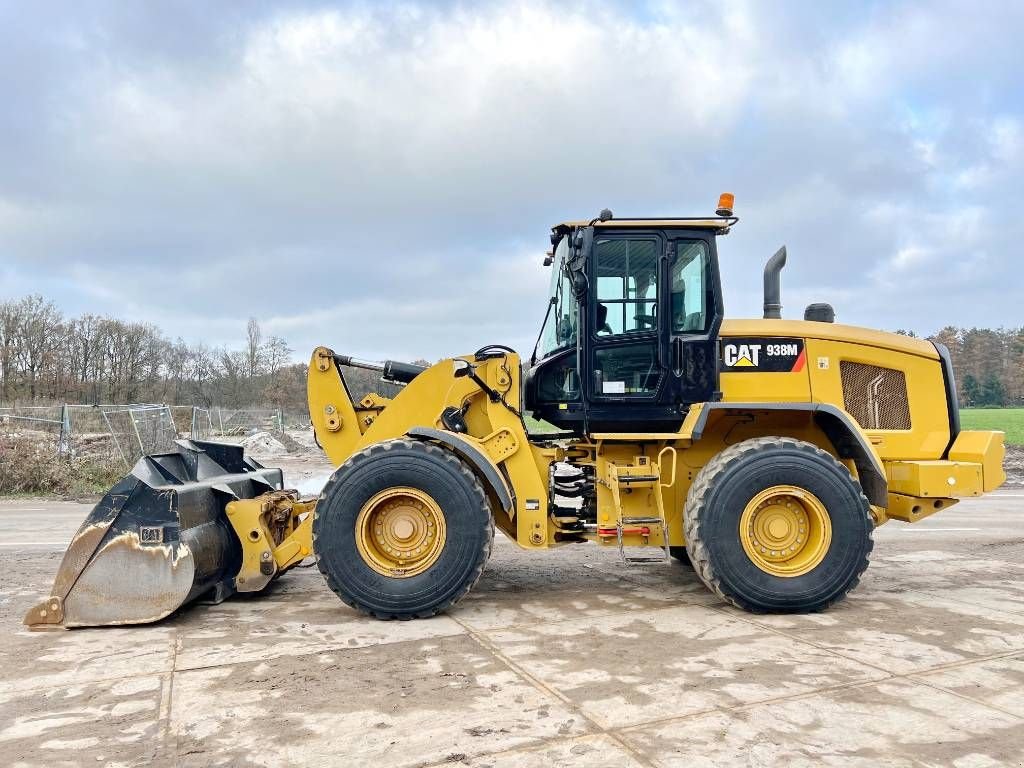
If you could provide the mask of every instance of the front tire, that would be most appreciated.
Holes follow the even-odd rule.
[[[337,469],[323,491],[315,512],[313,540],[317,564],[329,587],[347,604],[365,614],[382,619],[425,618],[449,609],[477,583],[491,552],[494,530],[492,512],[482,485],[470,468],[451,452],[434,444],[408,439],[397,439],[374,444],[354,455]]]
[[[857,584],[867,565],[872,546],[873,524],[868,501],[849,470],[828,453],[809,443],[786,437],[766,437],[747,440],[724,449],[699,472],[688,494],[684,517],[687,549],[698,575],[710,589],[735,606],[754,612],[818,612],[843,599]]]

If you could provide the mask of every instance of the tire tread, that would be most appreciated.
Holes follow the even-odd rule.
[[[794,449],[829,461],[849,476],[849,470],[831,454],[815,445],[795,438],[776,436],[767,436],[745,440],[728,447],[717,454],[700,470],[688,492],[684,512],[684,529],[687,549],[695,571],[708,588],[721,598],[736,607],[752,613],[764,613],[765,611],[725,585],[716,573],[702,535],[700,510],[704,508],[708,495],[721,475],[736,462],[753,453],[782,448]],[[804,612],[821,612],[843,600],[849,592],[856,587],[869,564],[869,556],[873,548],[873,524],[869,502],[856,478],[850,475],[850,480],[860,495],[863,512],[869,524],[866,550],[862,562],[858,565],[855,575],[845,590],[830,600],[805,608]]]
[[[425,452],[443,460],[457,470],[478,501],[485,542],[479,553],[473,569],[458,590],[446,599],[427,610],[417,611],[380,611],[351,597],[334,579],[321,559],[320,551],[317,545],[318,538],[317,525],[313,525],[313,550],[318,569],[329,587],[345,604],[365,615],[382,620],[409,620],[415,618],[428,618],[448,610],[472,590],[480,578],[493,549],[494,529],[492,511],[483,487],[478,477],[466,464],[453,453],[433,443],[409,438],[398,438],[372,444],[355,453],[335,471],[321,492],[321,500],[328,497],[349,472],[366,462],[400,449]]]

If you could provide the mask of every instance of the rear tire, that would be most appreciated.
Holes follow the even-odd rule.
[[[872,546],[873,523],[867,498],[848,470],[828,453],[809,443],[786,437],[766,437],[747,440],[724,449],[699,472],[688,494],[684,517],[687,548],[698,575],[711,590],[734,605],[750,612],[810,612],[823,610],[845,597],[857,584],[867,565]]]
[[[329,587],[347,604],[361,612],[382,619],[426,618],[450,608],[476,584],[490,555],[494,531],[492,511],[481,483],[465,463],[451,452],[434,444],[407,439],[399,439],[374,444],[350,457],[334,474],[322,492],[313,524],[313,542],[317,564]],[[409,540],[418,545],[416,527],[422,528],[423,555],[415,555],[400,567],[391,561],[391,546]],[[400,519],[390,531],[401,538],[377,538],[396,508]]]

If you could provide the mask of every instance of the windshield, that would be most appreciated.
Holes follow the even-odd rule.
[[[553,304],[549,309],[542,332],[537,356],[542,359],[556,350],[575,346],[577,338],[577,328],[578,316],[576,302],[573,296],[570,280],[566,272],[565,264],[569,248],[570,236],[563,236],[554,253],[549,299],[553,299]]]

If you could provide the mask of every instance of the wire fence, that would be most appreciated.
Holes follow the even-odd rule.
[[[284,426],[282,412],[278,409],[259,409],[233,410],[217,408],[211,412],[211,428],[221,435],[242,435],[249,434],[255,431],[264,431],[280,433],[284,431]]]
[[[179,438],[205,440],[223,436],[239,437],[263,431],[284,434],[285,419],[281,409],[228,409],[191,406],[170,406],[162,404],[94,405],[63,404],[47,406],[16,406],[0,407],[0,437],[25,437],[51,443],[61,455],[91,454],[117,457],[129,468],[144,455],[174,451],[174,441]]]

